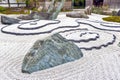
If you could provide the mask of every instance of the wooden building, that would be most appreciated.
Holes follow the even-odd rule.
[[[90,6],[95,5],[95,3],[94,5],[95,1],[100,1],[98,3],[103,5],[107,5],[111,8],[120,8],[120,0],[85,0],[86,4],[86,6]]]
[[[120,0],[66,0],[64,7],[64,9],[70,9],[79,8],[77,9],[81,8],[85,8],[86,6],[99,5],[107,5],[111,8],[120,8]],[[0,0],[0,6],[8,7],[8,0]],[[38,0],[40,1],[40,5],[44,5],[43,4],[45,1],[45,5],[47,8],[50,3],[50,0]],[[11,7],[17,7],[17,3],[16,0],[9,0],[10,2]],[[25,3],[21,2],[20,1],[20,6],[25,6]]]

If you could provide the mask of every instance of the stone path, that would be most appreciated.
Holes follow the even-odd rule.
[[[65,17],[65,15],[60,15],[58,18],[59,21],[36,21],[39,26],[39,27],[32,25],[34,26],[27,26],[31,24],[30,23],[25,21],[15,25],[2,27],[6,25],[1,25],[0,40],[0,61],[1,59],[0,66],[0,80],[119,80],[120,78],[120,47],[118,47],[118,44],[120,40],[120,33],[116,30],[119,30],[120,25],[116,23],[112,23],[112,25],[107,24],[100,19],[104,16],[93,14],[92,13],[89,20],[81,19],[74,19]],[[71,62],[52,68],[36,72],[29,74],[21,73],[21,65],[25,54],[26,54],[37,39],[41,39],[41,40],[50,35],[55,33],[58,32],[63,36],[69,40],[72,41],[81,48],[83,53],[84,53],[84,57],[80,59],[73,62]],[[93,25],[96,27],[94,27],[90,25],[85,25],[89,23]],[[83,22],[86,24],[81,24],[79,23]],[[117,26],[113,28],[112,26]],[[48,33],[43,33],[43,32],[47,32]],[[41,23],[43,24],[38,24]],[[103,23],[102,25],[100,24]],[[101,29],[96,29],[99,28]],[[38,33],[37,35],[35,34]]]

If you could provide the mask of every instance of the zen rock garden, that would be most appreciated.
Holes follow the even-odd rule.
[[[87,79],[94,80],[120,80],[120,66],[119,68],[120,62],[120,25],[119,17],[120,15],[120,10],[112,12],[112,16],[108,15],[102,15],[93,12],[97,10],[103,7],[96,7],[88,6],[83,10],[79,11],[75,11],[65,12],[60,13],[64,5],[65,0],[60,0],[60,2],[57,6],[55,0],[52,0],[48,9],[44,10],[40,12],[34,11],[29,14],[25,15],[18,15],[17,17],[15,14],[13,19],[12,15],[1,15],[0,32],[0,61],[1,59],[0,66],[0,79],[3,80],[89,80]],[[96,10],[92,11],[94,7]]]

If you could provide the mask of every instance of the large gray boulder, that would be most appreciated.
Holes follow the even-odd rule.
[[[66,15],[67,17],[76,18],[89,18],[85,13],[79,12],[70,12],[72,13],[67,13]]]
[[[8,17],[4,16],[1,16],[1,22],[2,24],[6,24],[11,25],[12,24],[19,23],[20,20]]]
[[[120,41],[118,44],[119,48],[120,46]]]
[[[17,18],[24,20],[31,20],[35,19],[46,20],[50,20],[51,19],[51,15],[53,14],[41,12],[32,12],[31,14],[24,16],[20,16]]]
[[[117,16],[120,16],[120,9],[117,13]]]
[[[36,41],[32,48],[30,50],[25,56],[22,64],[22,72],[25,73],[31,73],[37,71],[42,70],[56,66],[62,64],[76,60],[81,58],[82,56],[83,58],[83,55],[80,49],[72,42],[67,41],[67,40],[60,35],[59,34],[55,34],[42,41],[40,40]]]

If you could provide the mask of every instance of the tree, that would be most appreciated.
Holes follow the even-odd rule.
[[[51,4],[50,4],[50,7],[49,7],[48,11],[47,11],[48,13],[52,13],[52,16],[51,17],[52,17],[52,19],[56,19],[60,11],[61,11],[62,8],[63,8],[65,2],[65,0],[52,0]],[[59,5],[57,5],[57,7],[55,6],[55,4],[60,1],[60,4]],[[56,8],[55,8],[56,7]]]
[[[39,3],[39,0],[29,0],[31,5],[32,5],[32,7],[36,8],[38,3]]]
[[[27,16],[24,16],[19,19],[28,19],[28,20],[31,20],[31,19],[42,19],[42,20],[45,19],[45,20],[48,19],[48,20],[53,20],[56,19],[59,13],[63,7],[65,2],[65,0],[52,0],[50,6],[49,6],[48,10],[46,10],[45,12],[34,12]],[[56,4],[57,2],[58,4]],[[31,14],[33,15],[31,16]],[[59,2],[60,1],[60,2]],[[58,2],[59,2],[59,3]]]
[[[38,0],[21,0],[25,2],[26,6],[26,7],[33,6],[31,7],[36,7],[38,2],[40,1]]]

